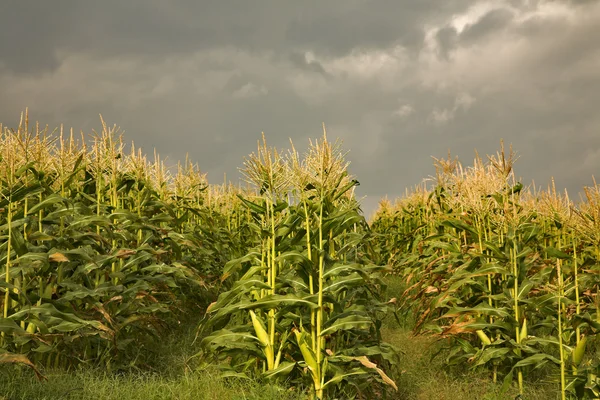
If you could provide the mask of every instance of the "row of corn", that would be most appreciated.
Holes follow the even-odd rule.
[[[331,144],[325,137],[311,144],[307,154],[301,156],[293,149],[285,155],[267,146],[265,140],[246,161],[241,172],[256,189],[256,194],[239,197],[250,212],[254,244],[247,254],[226,264],[221,280],[228,287],[210,307],[203,325],[202,355],[207,362],[220,361],[226,375],[275,381],[306,389],[313,398],[377,398],[398,387],[388,373],[396,363],[397,355],[393,348],[381,341],[380,325],[390,306],[380,296],[385,268],[371,263],[365,244],[370,233],[354,195],[354,187],[359,183],[349,176],[339,143]]]
[[[380,260],[389,263],[406,282],[403,309],[418,316],[415,322],[415,331],[432,333],[448,340],[446,360],[449,365],[468,364],[475,368],[487,368],[495,381],[502,379],[504,389],[514,383],[522,393],[527,382],[538,379],[555,381],[561,397],[596,398],[600,394],[599,361],[596,336],[600,329],[600,186],[596,185],[584,188],[582,201],[575,203],[565,194],[557,193],[553,181],[547,190],[526,189],[514,178],[514,152],[506,154],[503,148],[485,161],[478,156],[472,167],[465,167],[456,159],[436,159],[436,174],[427,185],[420,186],[396,202],[383,201],[374,217],[372,226]]]
[[[113,369],[136,362],[140,365],[151,359],[156,337],[177,326],[181,319],[192,314],[197,318],[225,262],[244,251],[244,241],[235,237],[247,214],[234,204],[223,205],[237,191],[232,187],[209,186],[197,167],[189,163],[171,172],[157,155],[152,163],[132,145],[127,152],[118,129],[104,125],[102,132],[78,139],[71,132],[51,131],[38,125],[30,126],[26,113],[17,129],[0,128],[0,335],[0,362],[27,364],[39,373],[42,367],[70,367],[83,363],[99,363]]]

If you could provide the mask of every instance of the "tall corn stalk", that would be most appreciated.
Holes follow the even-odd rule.
[[[208,353],[229,361],[230,374],[260,375],[269,379],[286,379],[301,382],[308,378],[313,398],[324,399],[330,393],[349,393],[356,387],[370,392],[369,382],[375,379],[394,387],[394,383],[374,360],[386,366],[393,353],[379,342],[376,320],[387,308],[362,289],[366,286],[375,292],[381,283],[377,275],[385,268],[368,264],[367,260],[357,256],[356,249],[364,236],[364,220],[358,213],[358,204],[353,199],[352,188],[358,183],[348,177],[346,163],[338,145],[332,145],[324,138],[311,144],[308,152],[303,159],[293,149],[287,159],[280,158],[278,152],[267,147],[264,139],[259,151],[248,159],[243,170],[245,176],[255,185],[258,195],[241,200],[254,217],[254,228],[261,238],[256,247],[245,256],[228,262],[222,280],[230,282],[231,290],[220,295],[218,300],[208,308],[208,317],[202,327],[207,332],[229,320],[227,327],[210,333],[201,343]],[[358,386],[349,386],[346,382],[352,382]]]

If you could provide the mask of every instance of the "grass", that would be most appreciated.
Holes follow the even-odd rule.
[[[190,399],[204,400],[213,399],[249,400],[253,399],[260,400],[299,399],[301,398],[283,388],[272,386],[263,386],[253,382],[225,382],[218,377],[216,371],[203,371],[193,374],[183,375],[177,378],[171,378],[153,374],[128,374],[124,376],[107,375],[101,371],[87,370],[70,374],[59,372],[47,374],[49,382],[38,382],[22,370],[15,374],[2,373],[1,399],[22,400],[37,399],[41,400],[88,399],[119,400],[124,399],[137,400]]]
[[[402,372],[396,381],[399,388],[398,399],[415,400],[425,400],[434,399],[438,400],[469,399],[487,400],[516,399],[518,391],[515,386],[509,393],[502,395],[500,391],[500,385],[493,384],[488,374],[462,369],[448,369],[444,364],[443,353],[432,359],[433,355],[439,350],[440,343],[432,338],[419,336],[414,337],[409,330],[386,328],[384,332],[384,339],[398,347],[403,353],[401,357],[401,366]],[[547,385],[531,383],[522,398],[528,400],[548,400],[559,398],[558,386],[554,388]]]
[[[551,400],[560,398],[559,386],[539,381],[529,381],[523,397],[518,397],[518,388],[514,385],[507,393],[501,394],[501,382],[494,385],[488,372],[471,370],[466,366],[449,368],[444,361],[447,353],[443,348],[443,343],[434,337],[422,335],[416,336],[411,332],[415,322],[414,314],[399,315],[398,321],[390,315],[385,319],[382,334],[385,341],[394,345],[401,352],[400,361],[400,373],[395,378],[399,388],[398,399],[409,400],[427,400],[432,399],[441,400],[466,399],[489,400],[519,399],[526,400]],[[399,277],[392,277],[388,279],[387,296],[400,298],[405,286]]]
[[[44,371],[49,381],[40,383],[25,367],[8,365],[0,367],[0,400],[38,399],[43,400],[65,399],[98,400],[126,399],[137,400],[187,399],[250,400],[303,400],[307,398],[301,391],[252,381],[221,379],[215,367],[198,369],[189,358],[195,353],[193,326],[186,326],[158,345],[156,358],[148,368],[151,372],[130,371],[118,374],[110,374],[103,370],[86,368],[74,372],[56,371]],[[432,359],[433,355],[440,350],[441,343],[433,338],[422,336],[413,336],[410,329],[413,322],[409,316],[400,318],[401,325],[390,315],[386,320],[383,331],[384,339],[401,350],[401,363],[394,377],[399,388],[395,399],[412,400],[446,400],[459,399],[500,400],[517,398],[518,389],[514,386],[508,394],[500,395],[500,385],[494,385],[486,372],[471,371],[465,368],[449,368],[444,365],[444,351]],[[557,385],[534,382],[528,382],[523,400],[549,400],[560,398]],[[401,285],[397,279],[390,279],[389,295],[401,293]]]
[[[0,365],[0,400],[63,400],[70,399],[93,400],[157,400],[170,399],[185,400],[189,399],[200,400],[302,400],[299,394],[282,387],[244,380],[225,380],[219,377],[219,372],[214,366],[206,368],[198,368],[191,358],[197,349],[194,343],[195,330],[193,325],[189,324],[157,344],[156,355],[151,365],[146,365],[147,371],[133,370],[110,374],[105,370],[94,368],[83,368],[73,372],[54,370],[43,371],[48,381],[38,381],[27,368],[16,365]]]

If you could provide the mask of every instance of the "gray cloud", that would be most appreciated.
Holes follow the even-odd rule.
[[[514,16],[513,12],[507,9],[501,9],[494,9],[486,14],[474,23],[467,25],[461,35],[461,39],[467,41],[467,42],[480,40],[488,35],[496,34],[504,29],[512,21]]]
[[[555,175],[558,185],[576,193],[600,167],[600,118],[597,114],[600,80],[600,1],[548,1],[358,1],[286,3],[274,1],[199,2],[191,0],[165,3],[158,0],[85,2],[56,0],[50,5],[43,2],[14,2],[4,7],[0,51],[0,122],[15,126],[20,112],[28,105],[32,117],[53,126],[61,122],[88,132],[100,126],[98,115],[125,128],[127,138],[151,153],[154,146],[174,163],[189,154],[215,183],[236,175],[244,157],[255,149],[262,130],[271,144],[287,148],[290,136],[299,147],[321,134],[321,123],[325,121],[329,137],[341,137],[350,153],[351,169],[361,182],[360,194],[367,195],[364,208],[370,212],[381,195],[397,196],[433,172],[431,156],[446,156],[448,149],[468,164],[476,147],[481,154],[496,152],[502,138],[522,155],[515,168],[524,179],[545,185]]]

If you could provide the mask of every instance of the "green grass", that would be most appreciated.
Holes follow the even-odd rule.
[[[291,389],[250,381],[220,379],[216,367],[199,368],[191,357],[197,350],[194,340],[194,326],[186,326],[157,345],[157,355],[144,372],[136,370],[110,374],[102,370],[87,368],[73,372],[55,371],[44,371],[48,382],[39,382],[27,368],[10,365],[0,366],[0,400],[60,399],[103,400],[121,399],[142,400],[176,399],[261,400],[303,400],[308,398],[298,389]],[[516,399],[517,389],[513,387],[508,394],[500,395],[500,385],[493,384],[485,372],[472,371],[467,368],[447,368],[444,364],[444,351],[432,359],[433,355],[439,351],[442,343],[430,337],[413,336],[410,329],[413,323],[410,316],[400,318],[401,326],[391,315],[386,319],[383,331],[384,339],[401,350],[401,362],[393,377],[400,389],[394,399],[417,400],[468,400],[472,399],[485,400]],[[550,400],[559,398],[558,385],[527,381],[523,400]],[[388,290],[388,297],[400,297],[402,285],[397,279],[390,279]]]
[[[221,379],[215,366],[199,368],[192,357],[198,349],[194,342],[195,331],[194,326],[189,324],[156,344],[156,355],[151,364],[145,365],[146,371],[128,370],[110,374],[104,370],[93,368],[85,368],[72,372],[52,370],[42,371],[48,380],[39,382],[27,368],[15,365],[0,365],[0,400],[61,400],[70,399],[93,400],[153,400],[172,399],[185,400],[189,399],[200,400],[216,399],[221,400],[299,400],[304,399],[298,393],[285,388],[244,380]]]
[[[47,374],[48,382],[38,382],[25,371],[5,371],[0,384],[0,399],[28,400],[35,399],[44,400],[85,399],[120,400],[124,399],[137,400],[188,399],[202,400],[206,399],[257,400],[301,399],[298,395],[283,388],[272,386],[263,386],[253,382],[223,382],[215,371],[205,370],[173,378],[148,373],[129,374],[122,376],[109,375],[101,371],[89,370],[69,374],[62,372],[52,372]]]
[[[434,399],[438,400],[465,399],[491,400],[510,399],[515,399],[518,393],[516,386],[505,395],[500,395],[500,385],[493,384],[488,374],[472,371],[465,368],[456,368],[450,369],[444,366],[444,352],[432,359],[433,355],[440,349],[441,343],[432,338],[419,336],[414,337],[410,331],[403,329],[386,328],[383,333],[385,340],[393,344],[402,351],[400,368],[403,372],[395,379],[399,388],[398,399],[415,400],[425,400]],[[551,400],[559,397],[558,386],[554,387],[544,384],[527,382],[524,400]]]
[[[449,368],[445,363],[445,357],[446,353],[443,349],[443,343],[436,338],[425,336],[414,336],[412,331],[415,321],[414,314],[399,315],[399,322],[390,315],[384,320],[383,339],[397,347],[401,351],[400,362],[401,373],[396,377],[396,382],[399,388],[398,399],[415,400],[450,400],[455,399],[500,400],[517,398],[518,390],[515,386],[502,396],[501,392],[501,381],[498,385],[493,383],[488,373],[484,371],[473,371],[466,366]],[[527,400],[547,400],[560,399],[559,386],[542,382],[527,381],[524,396],[520,399]],[[387,297],[401,299],[405,287],[400,278],[392,277],[387,280]]]

